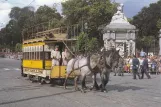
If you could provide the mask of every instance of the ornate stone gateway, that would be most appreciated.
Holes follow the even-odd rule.
[[[106,49],[107,50],[111,48],[112,47],[116,47],[114,48],[120,49],[120,55],[125,57],[129,56],[133,56],[131,55],[135,54],[135,40],[136,28],[135,26],[130,24],[127,19],[123,12],[123,4],[120,4],[117,9],[117,11],[112,18],[112,19],[109,25],[107,25],[104,29],[103,39],[104,41],[104,45]]]

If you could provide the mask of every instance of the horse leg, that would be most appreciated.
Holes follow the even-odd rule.
[[[94,90],[99,90],[99,87],[96,80],[96,73],[94,73],[93,85],[91,89],[89,90],[96,89]]]
[[[102,75],[101,80],[101,91],[102,93],[105,89],[105,80],[104,82],[105,78],[104,80],[104,75]]]
[[[107,70],[103,70],[105,71],[101,74],[101,83],[100,87],[102,92],[107,92],[106,88],[105,87],[109,80],[109,78],[110,72],[107,72]]]
[[[75,91],[79,90],[77,82],[78,80],[78,76],[75,76],[74,81],[75,87]]]
[[[81,92],[85,93],[84,87],[85,81],[86,76],[84,75],[82,76],[81,85],[82,85]]]
[[[67,74],[65,80],[64,85],[64,89],[68,89],[66,87],[68,76],[69,78],[69,74]]]
[[[117,73],[117,72],[116,68],[113,68],[114,74],[115,77]]]
[[[83,83],[82,86],[83,84],[83,89],[87,89],[86,82],[85,81],[86,77],[85,75]]]
[[[124,70],[122,69],[121,68],[122,72],[122,76],[124,76]]]

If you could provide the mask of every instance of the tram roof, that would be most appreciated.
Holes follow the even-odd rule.
[[[60,42],[67,41],[65,42],[69,41],[71,42],[72,41],[76,41],[78,39],[73,38],[69,39],[65,38],[35,38],[37,39],[32,39],[23,41],[23,44],[27,44],[41,42]]]

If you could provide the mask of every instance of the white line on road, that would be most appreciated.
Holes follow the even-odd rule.
[[[5,68],[2,69],[6,70],[10,70],[11,69]]]
[[[19,71],[21,69],[17,68],[10,69],[8,68],[2,68],[7,71],[10,70],[14,70]]]

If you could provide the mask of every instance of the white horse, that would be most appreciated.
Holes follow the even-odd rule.
[[[92,69],[94,69],[97,65],[98,64],[101,57],[101,55],[99,54],[94,54],[92,55],[87,57],[79,58],[73,58],[68,62],[66,71],[67,71],[66,79],[65,80],[64,87],[66,90],[66,86],[67,80],[71,73],[74,73],[75,77],[74,81],[75,85],[75,90],[77,90],[78,89],[77,84],[78,75],[79,76],[81,76],[81,81],[82,87],[81,91],[84,92],[84,88],[86,88],[85,85],[85,80],[86,76],[91,75],[92,75]]]

